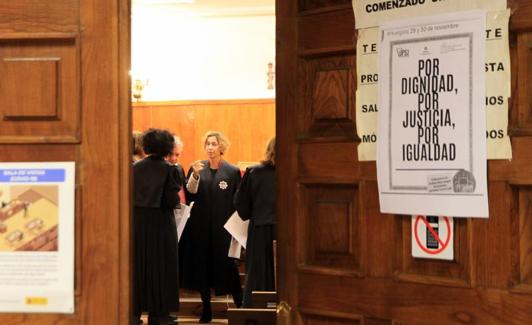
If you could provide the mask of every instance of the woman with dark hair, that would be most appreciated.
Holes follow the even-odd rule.
[[[276,222],[276,195],[275,166],[275,138],[271,138],[267,145],[265,159],[258,165],[247,168],[238,191],[235,195],[235,205],[240,217],[244,220],[250,220],[248,228],[248,235],[246,248],[246,273],[243,305],[246,309],[252,307],[252,291],[275,291],[274,261],[273,250],[273,242],[276,238],[275,226]]]
[[[143,148],[147,156],[133,165],[134,219],[133,231],[134,255],[133,284],[133,300],[134,323],[139,325],[141,312],[149,312],[148,324],[168,324],[169,312],[177,312],[179,308],[178,263],[177,233],[173,211],[179,201],[178,195],[179,187],[175,171],[164,159],[174,148],[174,138],[168,131],[156,129],[150,129],[143,134]]]
[[[181,287],[186,289],[200,291],[203,307],[200,323],[209,323],[212,319],[211,294],[213,288],[216,295],[232,294],[236,306],[240,307],[242,303],[242,293],[238,269],[234,260],[228,257],[231,236],[223,226],[234,212],[233,197],[240,182],[240,169],[221,159],[229,146],[228,140],[219,132],[210,131],[205,134],[203,143],[208,160],[194,162],[188,173],[188,180],[186,186],[187,202],[194,201],[190,217],[185,227],[180,240],[179,247],[181,264],[180,273]]]

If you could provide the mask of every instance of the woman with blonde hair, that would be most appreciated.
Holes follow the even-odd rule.
[[[249,220],[246,256],[246,273],[243,305],[246,309],[252,307],[252,291],[275,291],[273,242],[276,238],[275,226],[276,222],[276,190],[275,167],[275,137],[270,139],[267,145],[264,159],[260,164],[247,168],[238,191],[234,199],[236,208],[242,220]]]
[[[210,131],[205,134],[203,144],[208,159],[194,162],[188,173],[186,189],[187,203],[194,202],[189,219],[183,231],[179,244],[180,260],[180,284],[182,288],[199,291],[202,299],[203,307],[200,323],[207,323],[212,320],[211,295],[211,288],[218,295],[232,294],[235,305],[240,308],[242,301],[242,293],[238,269],[234,260],[228,257],[231,236],[223,226],[235,210],[233,198],[241,179],[239,168],[222,159],[229,146],[229,141],[221,132]]]

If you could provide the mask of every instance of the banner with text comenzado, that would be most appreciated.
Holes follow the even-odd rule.
[[[401,214],[450,215],[456,217],[488,217],[487,177],[486,164],[486,143],[485,76],[484,72],[486,13],[484,9],[416,18],[386,23],[380,26],[380,40],[379,67],[380,71],[378,128],[377,159],[379,194],[381,212]]]

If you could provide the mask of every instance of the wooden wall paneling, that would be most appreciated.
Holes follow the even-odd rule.
[[[349,95],[349,71],[348,67],[332,67],[318,70],[314,78],[314,83],[312,99],[313,99],[312,111],[315,122],[328,119],[348,119],[350,106],[348,101]]]
[[[530,17],[532,17],[532,3],[528,0],[511,0],[507,2],[507,6],[512,10],[512,14],[510,18],[510,30],[517,32],[528,31],[532,30],[532,27]]]
[[[184,168],[186,173],[193,161],[200,158],[198,154],[198,147],[196,143],[197,139],[196,128],[196,117],[194,113],[194,106],[186,106],[182,107],[178,107],[170,108],[175,112],[176,118],[171,122],[175,123],[170,127],[170,130],[176,133],[180,137],[184,144],[184,148],[180,162]]]
[[[131,147],[129,97],[129,26],[130,14],[129,1],[79,0],[20,0],[3,3],[0,7],[0,69],[5,82],[1,84],[0,161],[76,161],[75,254],[75,314],[0,314],[0,322],[10,324],[129,324],[130,313],[130,238],[129,223]]]
[[[206,159],[203,143],[203,135],[208,131],[219,131],[225,134],[228,138],[231,144],[228,152],[224,153],[224,159],[236,164],[233,157],[235,152],[239,148],[235,148],[235,132],[236,132],[234,123],[231,115],[238,114],[238,112],[233,104],[228,105],[220,106],[213,109],[212,110],[203,105],[199,106],[196,112],[197,119],[195,141],[196,154],[195,159]]]
[[[21,58],[4,58],[4,62],[0,67],[0,74],[5,76],[5,80],[4,87],[0,87],[0,97],[4,105],[4,120],[15,119],[58,119],[58,109],[57,105],[58,97],[58,91],[57,87],[58,79],[58,68],[59,58],[33,58],[29,59]]]
[[[294,141],[298,131],[298,115],[300,102],[297,97],[299,77],[297,73],[299,64],[297,54],[297,1],[276,0],[275,4],[276,8],[276,103],[276,160],[277,192],[284,194],[277,197],[278,224],[277,245],[277,284],[279,301],[284,301],[290,304],[293,309],[291,320],[294,324],[302,324],[303,321],[298,311],[300,282],[297,273],[297,266],[300,260],[297,249],[298,241],[296,220],[297,214],[298,201],[300,194],[298,190],[298,148]]]
[[[84,202],[82,211],[83,221],[82,243],[83,275],[81,282],[83,289],[82,303],[77,310],[78,324],[128,324],[131,317],[129,287],[131,277],[130,240],[128,226],[121,226],[130,219],[129,200],[130,179],[127,172],[131,167],[131,147],[123,148],[130,137],[129,100],[125,100],[127,89],[129,62],[129,55],[121,56],[129,52],[129,1],[81,0],[80,5],[81,16],[79,23],[83,28],[81,37],[82,47],[81,80],[83,92],[81,103],[83,109],[82,142],[80,149],[81,172],[80,177],[82,185]],[[124,205],[119,202],[125,199]]]
[[[4,104],[0,108],[0,142],[7,143],[35,143],[42,142],[77,143],[80,139],[80,118],[81,114],[80,99],[80,55],[79,38],[76,33],[51,33],[38,35],[30,34],[19,35],[13,34],[0,34],[0,74],[4,77],[4,81],[0,86],[0,101]]]
[[[176,131],[174,126],[180,119],[180,115],[178,110],[173,107],[169,105],[162,105],[160,106],[153,106],[149,107],[151,119],[151,125],[147,125],[145,129],[151,127],[157,126],[158,128],[167,129],[172,132]],[[144,110],[146,108],[136,106],[138,107],[135,110],[134,115],[138,111]],[[146,116],[146,113],[142,114]],[[145,121],[141,121],[145,123]]]
[[[254,116],[258,117],[259,121],[266,122],[267,118],[261,114],[260,107],[252,104],[248,105],[243,105],[237,104],[233,109],[230,114],[237,114],[237,118],[231,120],[230,127],[232,141],[230,154],[234,154],[238,151],[238,155],[233,156],[232,161],[238,163],[246,161],[245,157],[249,157],[254,147],[259,148],[265,148],[266,142],[262,139],[268,139],[268,135],[263,137],[262,134],[264,129],[262,123],[255,124],[255,127],[251,128],[249,124],[253,124]],[[243,141],[240,139],[257,139],[254,141]],[[260,154],[255,157],[262,159]],[[274,136],[275,133],[269,135],[269,137]]]
[[[118,153],[121,161],[119,178],[118,209],[119,229],[119,250],[120,254],[119,265],[119,287],[117,307],[118,316],[116,320],[117,324],[130,324],[132,311],[131,305],[132,299],[132,256],[131,251],[133,236],[132,194],[132,170],[130,166],[132,150],[132,121],[131,94],[130,90],[131,84],[129,72],[131,67],[131,1],[118,1],[118,63],[118,115],[119,149]]]
[[[237,162],[237,157],[236,159],[235,153],[240,150],[242,143],[239,144],[236,139],[238,139],[238,129],[243,127],[243,123],[232,117],[240,115],[241,111],[240,107],[237,105],[232,105],[224,108],[220,113],[224,118],[220,121],[225,124],[226,129],[222,131],[228,136],[231,142],[231,146],[227,155],[227,159],[235,163]],[[204,129],[213,129],[212,127],[208,128],[207,127]],[[203,130],[200,132],[203,134]]]
[[[288,175],[280,184],[286,193],[296,193],[280,200],[279,224],[280,234],[279,247],[286,249],[283,262],[290,263],[280,269],[280,283],[286,283],[286,290],[280,285],[280,295],[296,306],[297,324],[306,323],[309,314],[316,322],[334,322],[337,313],[344,313],[368,322],[389,322],[393,324],[445,324],[464,323],[487,324],[529,324],[532,319],[532,302],[530,290],[530,262],[529,253],[532,237],[529,226],[532,147],[530,81],[530,42],[528,34],[532,31],[532,3],[527,0],[510,1],[509,5],[512,9],[511,26],[512,97],[510,101],[510,132],[514,156],[511,161],[488,161],[490,219],[455,219],[455,261],[432,261],[411,258],[411,217],[386,216],[379,213],[375,164],[356,161],[356,139],[311,133],[313,122],[343,118],[337,106],[328,106],[327,98],[340,98],[344,93],[336,80],[346,80],[339,70],[315,75],[323,62],[336,62],[338,57],[348,57],[354,53],[352,10],[337,3],[301,0],[297,14],[293,4],[277,0],[277,9],[282,19],[278,20],[278,81],[285,79],[285,84],[278,89],[278,108],[287,122],[278,120],[278,129],[285,138],[279,142],[279,150],[289,155],[279,161],[279,168]],[[326,264],[331,261],[316,259],[308,251],[316,250],[316,245],[308,242],[305,224],[321,212],[310,212],[309,203],[328,197],[326,187],[332,183],[334,187],[347,183],[358,184],[357,191],[361,223],[359,228],[362,254],[358,257],[360,274],[340,274],[328,268],[316,269],[300,268],[300,272],[294,272],[294,265],[310,260],[316,264]],[[337,241],[325,242],[331,247],[345,241],[345,232],[341,232]],[[302,120],[295,129],[282,130],[281,126],[290,128],[298,118]],[[295,243],[287,236],[296,233]]]
[[[303,309],[302,312],[305,325],[344,325],[373,324],[371,323],[367,323],[361,316],[348,314],[327,312],[312,310],[307,310]],[[378,323],[373,323],[374,325],[378,325]]]
[[[57,161],[76,161],[78,158],[79,150],[76,146],[57,144],[54,144],[0,144],[0,161],[5,162],[14,162],[21,161],[20,158],[26,158],[22,161],[46,161],[50,162]],[[79,172],[77,168],[75,172]]]
[[[350,4],[351,0],[299,0],[299,12],[304,11],[320,9],[326,9],[332,6],[350,6]]]
[[[359,199],[363,224],[363,231],[361,235],[365,240],[366,246],[364,258],[367,262],[365,266],[367,270],[367,276],[381,278],[393,276],[393,268],[395,249],[401,248],[401,237],[396,234],[401,234],[398,228],[397,216],[391,215],[381,214],[378,195],[378,183],[374,180],[364,180],[360,182],[360,192]]]
[[[79,182],[79,176],[76,176],[75,205],[76,203],[75,210],[76,215],[75,218],[75,243],[74,241],[75,249],[75,264],[74,285],[76,304],[77,305],[82,298],[83,290],[82,282],[83,276],[83,261],[81,257],[83,250],[83,213],[82,215],[83,207],[83,190]]]
[[[452,287],[436,285],[412,284],[403,283],[381,278],[359,278],[340,276],[327,276],[322,274],[304,273],[298,277],[299,299],[299,305],[301,310],[330,312],[330,314],[339,313],[389,320],[403,324],[528,324],[532,316],[531,304],[527,295],[508,295],[506,290],[493,290],[482,288],[472,290],[468,288]]]
[[[137,112],[141,118],[149,114],[144,113],[148,107],[150,119],[147,121],[141,121],[144,125],[144,130],[151,127],[162,128],[167,129],[179,136],[184,143],[184,147],[180,162],[183,166],[186,174],[190,165],[195,159],[199,159],[196,155],[197,148],[195,134],[195,122],[196,118],[194,112],[194,106],[174,106],[170,104],[162,106],[155,105],[146,107],[140,106],[135,107],[133,115],[138,121]]]
[[[530,169],[531,165],[530,163],[532,160],[532,150],[528,150],[532,147],[532,136],[513,136],[512,139],[512,148],[513,156],[510,169],[509,176],[509,182],[514,185],[527,185],[532,184],[532,173]]]
[[[353,56],[342,55],[333,57],[310,57],[302,60],[302,76],[307,81],[301,84],[305,101],[304,122],[302,126],[305,137],[329,137],[333,136],[349,138],[353,138],[356,134],[355,123],[355,96],[352,90],[355,86],[355,62]]]
[[[385,319],[376,318],[370,317],[365,317],[364,320],[364,325],[394,325],[394,324],[391,320]]]
[[[532,32],[528,32],[526,33],[519,33],[517,36],[517,60],[519,67],[516,72],[517,74],[518,91],[517,120],[517,131],[525,132],[527,136],[532,136],[532,68]]]
[[[297,28],[299,32],[298,39],[298,53],[303,56],[316,55],[330,55],[336,53],[355,53],[355,47],[350,45],[353,45],[354,17],[352,9],[350,5],[346,6],[328,7],[327,10],[320,11],[302,12],[300,15]],[[334,37],[329,36],[334,34]]]
[[[238,124],[240,131],[235,140],[235,146],[239,144],[239,156],[235,156],[235,161],[244,163],[260,161],[264,158],[264,154],[267,142],[271,137],[275,136],[276,131],[275,124],[275,102],[269,105],[259,104],[246,105],[242,104],[238,105],[240,110]],[[254,125],[253,121],[258,119],[259,123]],[[242,137],[251,141],[240,141]]]
[[[530,296],[532,292],[530,276],[530,261],[529,252],[532,244],[531,229],[529,225],[529,220],[531,215],[530,204],[530,187],[532,180],[531,164],[532,158],[532,113],[532,98],[530,94],[532,87],[532,66],[530,62],[532,58],[532,39],[530,15],[532,11],[532,3],[521,6],[512,19],[511,28],[519,32],[514,32],[516,40],[516,48],[513,52],[512,62],[513,66],[512,75],[516,91],[511,92],[514,98],[511,108],[511,128],[513,156],[509,181],[514,187],[517,211],[513,217],[514,223],[518,225],[512,228],[512,234],[518,234],[512,242],[513,280],[512,292],[516,292]],[[522,304],[526,305],[527,301]]]
[[[325,143],[314,143],[310,142],[300,142],[298,150],[298,173],[300,178],[306,180],[328,182],[349,182],[354,183],[360,178],[359,166],[356,162],[356,143],[349,142]]]
[[[31,33],[34,35],[37,33],[64,32],[71,32],[79,29],[79,17],[80,1],[64,0],[50,0],[46,1],[32,0],[21,0],[17,1],[7,1],[3,2],[0,10],[0,16],[10,18],[0,20],[0,33],[14,33],[12,34]]]
[[[302,183],[303,192],[301,204],[306,207],[304,220],[298,219],[301,223],[301,237],[303,241],[304,259],[300,268],[306,272],[321,272],[329,274],[361,275],[360,262],[363,246],[360,237],[360,219],[358,205],[358,187],[354,184]]]
[[[133,130],[142,132],[150,128],[151,125],[153,125],[152,116],[152,111],[153,111],[152,107],[147,105],[145,106],[140,106],[136,105],[138,106],[133,106],[132,119],[132,128]]]
[[[517,214],[515,218],[518,227],[513,227],[514,233],[518,234],[518,240],[513,241],[514,244],[512,248],[513,253],[512,256],[514,258],[515,274],[514,285],[511,289],[516,292],[532,294],[532,221],[530,217],[532,214],[532,187],[528,186],[524,187],[516,187],[515,191],[517,196],[518,201]]]
[[[202,142],[202,137],[207,130],[217,130],[223,132],[229,139],[231,143],[230,149],[225,156],[226,160],[234,164],[252,162],[259,162],[263,157],[267,141],[275,134],[275,103],[273,99],[264,99],[252,100],[234,100],[188,101],[137,103],[133,104],[133,130],[145,130],[150,127],[166,128],[180,136],[184,143],[184,152],[179,162],[187,169],[194,160],[205,159],[205,155]]]
[[[470,219],[471,225],[470,233],[472,240],[472,260],[471,262],[474,278],[473,282],[475,286],[505,289],[511,285],[512,281],[511,256],[512,240],[518,236],[512,236],[512,218],[514,218],[516,213],[513,202],[513,193],[512,189],[507,182],[498,182],[490,181],[488,189],[488,197],[491,198],[489,205],[489,219]]]

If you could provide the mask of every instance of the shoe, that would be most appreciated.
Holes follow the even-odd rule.
[[[148,325],[161,325],[176,324],[172,321],[171,321],[169,316],[152,316],[148,318]]]
[[[212,320],[212,310],[209,306],[209,308],[204,308],[202,312],[201,318],[199,319],[199,323],[210,323]]]
[[[232,294],[234,305],[235,303],[236,308],[241,308],[242,306],[243,300],[242,296],[242,292],[237,292]]]

